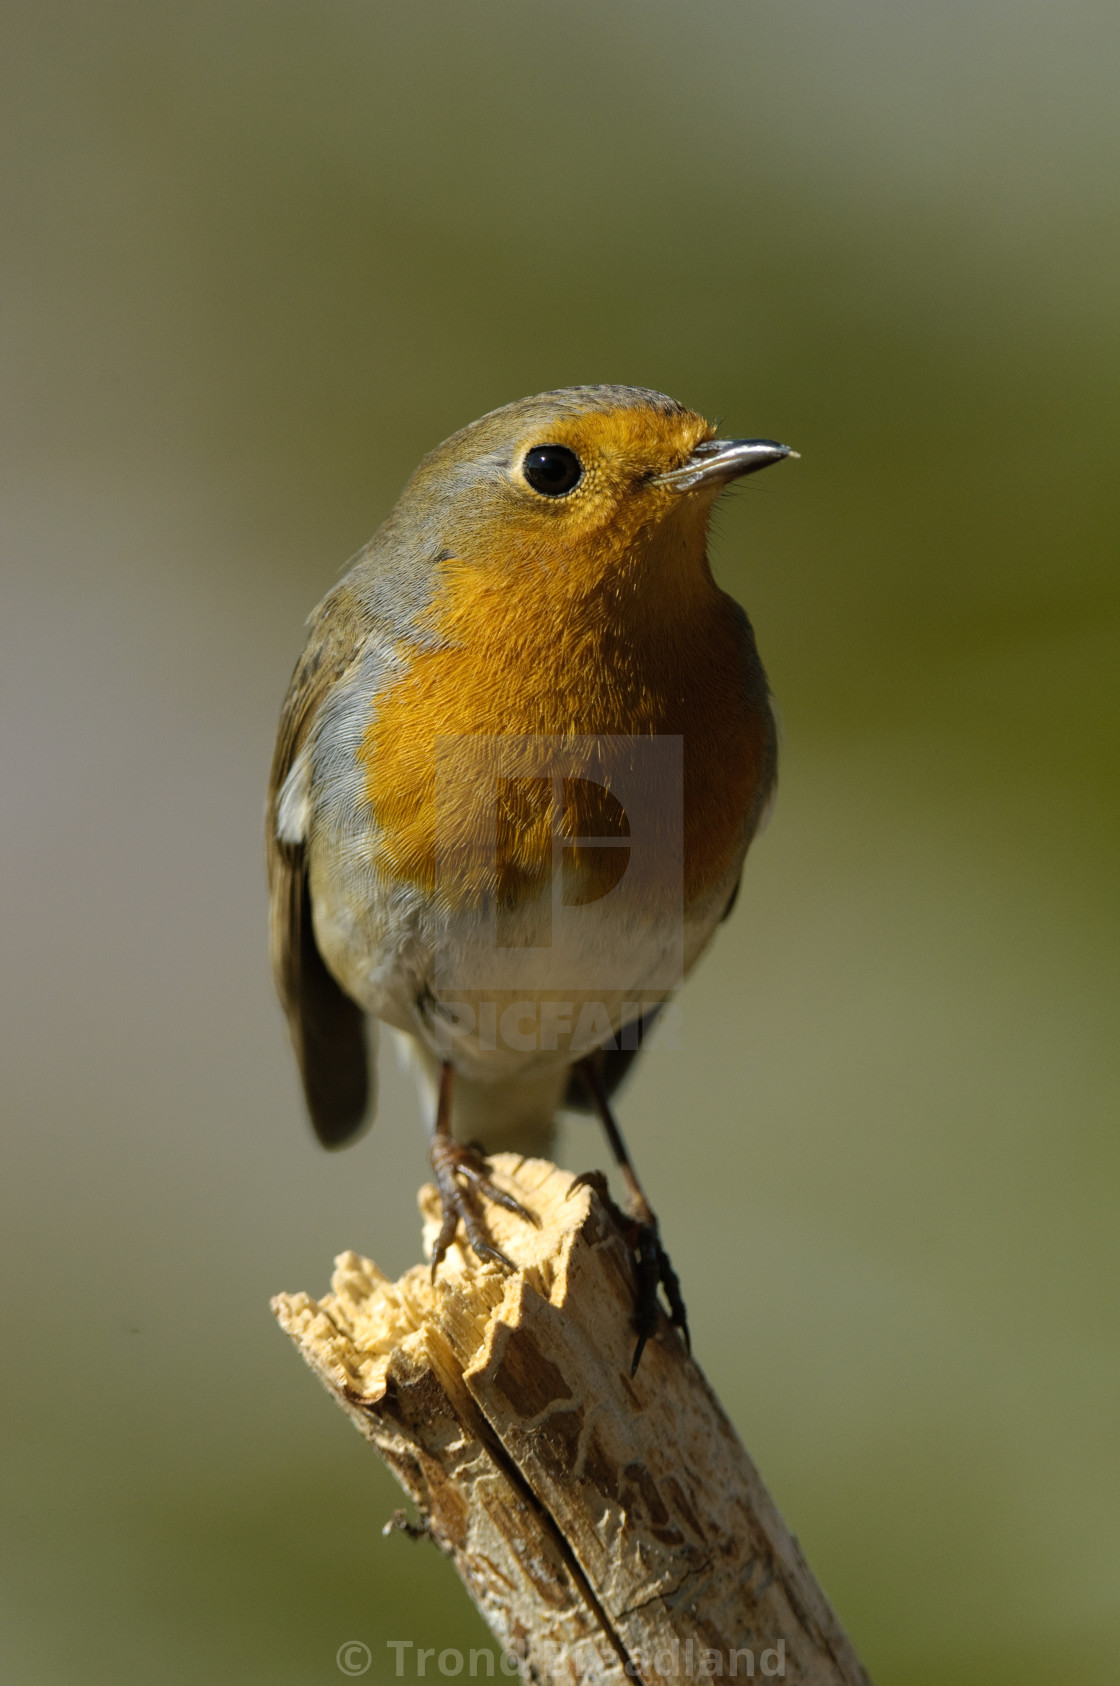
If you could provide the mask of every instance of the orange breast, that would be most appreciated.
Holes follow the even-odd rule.
[[[493,844],[482,845],[486,827],[479,812],[437,810],[441,836],[437,858],[436,740],[465,739],[460,754],[471,754],[470,739],[496,735],[613,736],[681,735],[684,752],[684,885],[686,906],[720,881],[742,848],[744,823],[766,772],[769,729],[765,700],[748,694],[745,636],[740,615],[702,567],[659,589],[647,572],[615,568],[597,580],[542,577],[541,569],[514,563],[497,569],[451,562],[429,622],[441,643],[409,652],[407,670],[375,702],[375,717],[361,746],[365,791],[379,825],[377,868],[390,878],[440,892],[458,905],[487,893],[512,898],[545,881],[552,869],[553,823],[548,805],[519,792],[498,817],[507,842],[496,881]],[[587,851],[582,866],[588,879],[618,871],[610,850]],[[603,836],[602,815],[577,812],[565,818],[565,830]],[[449,857],[457,863],[451,884],[445,869]],[[450,818],[456,837],[445,836]]]

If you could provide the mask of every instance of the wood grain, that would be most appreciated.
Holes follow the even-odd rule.
[[[450,1557],[500,1644],[519,1658],[524,1677],[545,1685],[717,1678],[778,1678],[811,1686],[868,1686],[866,1674],[709,1385],[666,1320],[631,1380],[633,1268],[612,1216],[595,1193],[549,1163],[506,1154],[493,1159],[497,1180],[542,1218],[539,1231],[493,1207],[486,1212],[494,1239],[522,1267],[508,1275],[454,1246],[433,1285],[423,1264],[392,1283],[369,1261],[349,1252],[338,1259],[330,1293],[318,1303],[305,1294],[279,1295],[272,1308],[314,1372],[403,1484],[431,1537]],[[421,1193],[429,1243],[439,1220],[433,1188]]]

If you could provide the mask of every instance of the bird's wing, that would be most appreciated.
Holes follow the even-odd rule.
[[[311,1119],[320,1142],[331,1149],[348,1143],[372,1117],[374,1076],[364,1013],[330,974],[317,946],[312,921],[307,856],[307,824],[309,815],[311,731],[324,698],[361,657],[367,630],[357,604],[344,585],[334,590],[315,613],[307,645],[293,676],[281,715],[269,784],[266,845],[270,896],[271,957],[277,990],[286,1012]]]

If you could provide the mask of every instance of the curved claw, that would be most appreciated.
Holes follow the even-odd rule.
[[[656,1329],[659,1310],[658,1287],[664,1289],[672,1325],[680,1330],[687,1350],[692,1351],[686,1311],[677,1275],[662,1244],[655,1222],[640,1222],[634,1244],[637,1255],[637,1286],[635,1312],[637,1340],[631,1366],[631,1377],[636,1374],[647,1341]]]
[[[681,1331],[687,1351],[692,1352],[686,1310],[678,1278],[660,1238],[657,1220],[643,1199],[637,1211],[630,1215],[620,1209],[610,1194],[608,1180],[603,1172],[594,1169],[574,1177],[565,1198],[570,1198],[577,1189],[588,1186],[593,1189],[613,1219],[621,1235],[635,1256],[636,1275],[633,1323],[637,1336],[630,1372],[634,1377],[649,1338],[656,1332],[660,1311],[658,1289],[664,1290],[671,1324]]]
[[[679,1279],[664,1248],[658,1242],[659,1254],[659,1279],[669,1305],[672,1324],[681,1331],[687,1349],[691,1354],[691,1341],[687,1318],[687,1314],[680,1287]]]
[[[536,1227],[540,1228],[540,1220],[538,1216],[519,1202],[515,1197],[498,1187],[491,1179],[487,1170],[469,1161],[465,1161],[456,1167],[458,1173],[467,1179],[469,1183],[492,1202]]]
[[[657,1295],[660,1273],[660,1247],[655,1231],[649,1226],[643,1226],[637,1239],[637,1287],[634,1320],[637,1333],[637,1340],[631,1364],[631,1377],[635,1376],[645,1347],[649,1338],[656,1330],[659,1309]]]
[[[570,1200],[579,1188],[588,1187],[592,1189],[602,1198],[609,1198],[609,1187],[607,1177],[601,1170],[590,1170],[573,1177],[568,1190],[565,1196],[565,1200]]]
[[[444,1219],[432,1252],[431,1279],[434,1285],[437,1271],[454,1239],[461,1220],[470,1247],[480,1261],[492,1262],[509,1271],[518,1268],[489,1238],[475,1199],[480,1195],[539,1228],[539,1218],[493,1182],[481,1151],[473,1145],[466,1145],[441,1136],[433,1142],[430,1156]]]

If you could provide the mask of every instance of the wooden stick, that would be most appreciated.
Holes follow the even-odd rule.
[[[496,1180],[542,1218],[539,1231],[491,1205],[485,1214],[496,1244],[522,1265],[512,1276],[453,1245],[434,1285],[421,1264],[393,1284],[369,1261],[349,1252],[338,1259],[330,1294],[317,1303],[305,1294],[279,1295],[272,1309],[315,1373],[396,1475],[420,1512],[420,1525],[449,1556],[501,1645],[519,1659],[523,1676],[546,1686],[771,1677],[812,1686],[869,1686],[867,1676],[711,1389],[666,1319],[631,1380],[633,1265],[613,1219],[596,1194],[547,1161],[495,1156]],[[429,1249],[440,1220],[433,1187],[420,1192]]]

